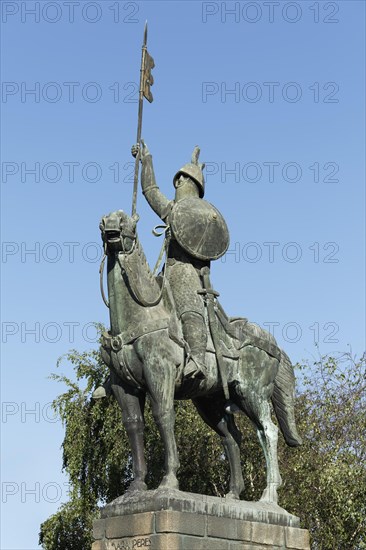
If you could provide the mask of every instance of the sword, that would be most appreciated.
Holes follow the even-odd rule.
[[[223,391],[226,399],[230,401],[230,398],[223,356],[221,352],[220,340],[217,328],[217,322],[215,310],[215,298],[219,296],[218,292],[212,289],[209,274],[210,276],[210,269],[206,266],[201,269],[201,273],[204,289],[196,291],[200,294],[204,295],[206,299],[209,327],[212,339],[216,354],[216,358],[220,375],[222,381]]]

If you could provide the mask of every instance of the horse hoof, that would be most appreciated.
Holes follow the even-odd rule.
[[[141,491],[146,491],[147,489],[147,485],[142,481],[138,481],[136,480],[131,483],[126,492],[127,493],[131,493]]]
[[[165,475],[159,486],[159,489],[179,489],[179,484],[177,479],[175,476],[171,476],[167,475],[166,477]]]
[[[231,491],[225,495],[225,498],[229,500],[239,500],[239,495],[236,493],[232,491]]]
[[[264,502],[272,504],[277,504],[278,500],[277,489],[278,488],[270,486],[265,489],[260,499],[260,502]]]

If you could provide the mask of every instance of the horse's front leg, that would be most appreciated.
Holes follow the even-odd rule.
[[[165,451],[165,474],[158,488],[163,488],[178,489],[179,486],[176,474],[179,467],[179,461],[174,430],[175,419],[174,404],[174,397],[176,370],[174,347],[167,334],[156,332],[144,336],[139,341],[139,345],[142,345],[141,354],[143,354],[144,375],[151,401],[152,413],[162,439]]]
[[[137,395],[133,393],[131,389],[122,383],[112,382],[112,390],[122,411],[122,420],[128,436],[132,453],[133,471],[134,480],[131,483],[128,489],[129,493],[137,490],[141,491],[147,489],[145,482],[147,471],[144,453],[144,416],[145,394],[141,393]]]
[[[152,397],[152,412],[164,445],[165,453],[165,474],[158,488],[178,489],[179,487],[178,481],[176,476],[179,465],[179,461],[174,431],[175,417],[173,402],[173,398],[170,399],[169,396],[163,398],[162,394]],[[174,387],[174,380],[173,382],[173,389]]]

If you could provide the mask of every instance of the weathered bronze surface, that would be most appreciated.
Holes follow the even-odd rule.
[[[193,257],[202,260],[215,260],[224,255],[228,248],[229,244],[229,232],[225,221],[220,212],[212,205],[208,202],[202,199],[198,200],[194,197],[188,197],[176,202],[171,212],[170,219],[170,225],[172,233],[180,246],[189,254]]]
[[[195,147],[191,163],[183,166],[174,177],[175,199],[170,201],[160,190],[155,179],[151,155],[143,141],[141,148],[135,145],[131,151],[142,163],[141,185],[143,193],[150,206],[166,224],[166,260],[162,271],[157,278],[151,273],[136,231],[138,216],[129,216],[120,210],[103,217],[100,227],[107,260],[107,275],[111,330],[103,335],[102,355],[111,372],[109,387],[119,403],[132,450],[134,479],[129,491],[145,490],[146,465],[144,457],[143,420],[145,397],[149,394],[153,414],[165,446],[165,474],[159,488],[178,489],[176,474],[179,462],[174,433],[174,399],[191,399],[205,422],[221,436],[230,466],[230,488],[227,498],[238,499],[243,489],[239,447],[241,436],[235,424],[234,413],[239,411],[248,415],[254,423],[265,455],[267,468],[267,485],[260,500],[271,503],[277,503],[277,489],[281,483],[277,454],[277,426],[272,422],[269,404],[271,400],[281,430],[288,445],[295,446],[301,444],[294,418],[294,380],[293,368],[287,355],[279,348],[271,335],[246,319],[228,317],[217,300],[218,294],[210,285],[210,263],[226,252],[229,242],[229,234],[225,221],[217,209],[202,199],[204,191],[203,166],[198,163],[199,149]]]

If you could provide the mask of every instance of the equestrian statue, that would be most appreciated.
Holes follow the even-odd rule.
[[[281,431],[287,444],[295,447],[301,444],[294,419],[294,377],[292,365],[287,355],[279,349],[273,336],[245,318],[229,318],[218,301],[218,294],[210,285],[210,263],[224,254],[229,244],[227,225],[219,211],[203,199],[204,185],[202,166],[198,162],[199,149],[195,147],[191,163],[184,165],[174,177],[175,197],[172,202],[167,199],[156,184],[151,155],[143,141],[141,148],[134,146],[131,151],[141,158],[142,167],[141,180],[143,193],[149,204],[166,224],[166,260],[161,273],[156,278],[151,272],[136,231],[138,215],[130,216],[120,210],[103,217],[100,226],[107,262],[107,279],[111,329],[102,336],[102,356],[111,371],[106,387],[116,398],[122,410],[122,417],[132,450],[134,479],[129,490],[145,490],[146,465],[144,455],[144,407],[146,394],[150,398],[153,415],[165,446],[165,474],[159,488],[178,488],[177,471],[179,464],[174,432],[174,399],[191,399],[204,421],[221,436],[230,466],[230,490],[227,497],[238,499],[244,487],[239,450],[241,435],[235,424],[233,413],[244,412],[255,425],[266,458],[267,484],[261,500],[277,503],[277,489],[281,483],[277,454],[277,426],[272,422],[269,403],[271,399]],[[95,398],[103,396],[103,388],[97,388]]]
[[[203,171],[204,165],[199,163],[199,148],[195,146],[190,163],[183,165],[174,176],[175,198],[171,201],[162,193],[156,182],[151,155],[141,136],[142,97],[152,100],[149,86],[153,83],[151,69],[155,64],[146,49],[147,28],[145,27],[140,87],[139,120],[136,145],[131,148],[135,160],[135,182],[131,217],[120,209],[103,217],[100,226],[105,255],[101,267],[101,290],[110,313],[110,330],[102,335],[101,354],[111,373],[106,382],[94,392],[93,397],[98,398],[113,393],[122,411],[122,418],[132,450],[133,476],[128,492],[147,490],[145,482],[147,471],[144,455],[144,409],[146,395],[150,399],[153,416],[163,441],[165,452],[165,472],[159,488],[178,489],[177,473],[179,462],[174,431],[174,399],[191,399],[201,417],[221,437],[230,467],[229,499],[239,499],[244,487],[240,461],[240,447],[241,435],[235,423],[234,414],[240,412],[248,416],[256,428],[266,461],[267,481],[261,500],[277,504],[277,490],[281,483],[277,453],[278,428],[271,420],[270,401],[287,445],[295,447],[301,444],[294,417],[294,393],[295,379],[292,365],[286,353],[279,348],[273,336],[245,318],[227,316],[210,281],[211,262],[223,256],[229,247],[229,232],[222,214],[204,198],[205,186]],[[165,262],[159,275],[151,271],[137,233],[136,198],[140,163],[142,193],[152,209],[161,219],[164,225],[159,226],[164,237]],[[108,301],[103,292],[103,268],[107,258]]]

